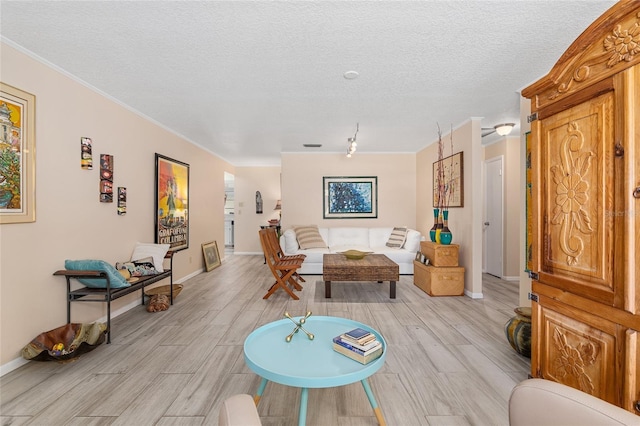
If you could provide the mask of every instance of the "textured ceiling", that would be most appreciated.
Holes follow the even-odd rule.
[[[0,33],[4,42],[33,54],[237,166],[279,165],[282,152],[346,152],[347,138],[352,137],[359,122],[358,152],[416,152],[436,140],[438,123],[445,131],[473,117],[482,117],[483,128],[502,122],[519,122],[519,90],[546,74],[575,38],[615,2],[596,0],[568,1],[511,1],[176,1],[1,1],[0,6]],[[347,80],[342,75],[351,69],[360,73],[356,80]],[[303,148],[303,144],[322,144],[321,148]]]

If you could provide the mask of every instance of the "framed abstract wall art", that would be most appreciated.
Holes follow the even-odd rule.
[[[323,177],[323,218],[327,219],[336,218],[340,219],[357,218],[377,218],[377,177]]]
[[[35,218],[35,96],[14,87],[0,83],[0,224],[34,222]]]
[[[459,152],[441,160],[443,168],[443,172],[440,176],[444,176],[444,192],[446,199],[443,205],[447,207],[464,207],[464,189],[463,185],[464,177],[463,152]],[[433,162],[433,207],[438,207],[438,184],[437,186],[438,167],[439,161]]]
[[[170,249],[176,251],[188,248],[189,238],[189,165],[184,163],[156,153],[155,158],[156,163],[155,206],[155,242],[159,244],[170,244]]]

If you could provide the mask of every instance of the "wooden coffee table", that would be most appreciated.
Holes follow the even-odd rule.
[[[325,298],[331,298],[331,281],[390,281],[390,298],[396,299],[396,283],[399,279],[399,265],[394,262],[384,255],[380,254],[370,254],[359,260],[347,259],[345,255],[341,254],[323,254],[323,278],[325,282]]]

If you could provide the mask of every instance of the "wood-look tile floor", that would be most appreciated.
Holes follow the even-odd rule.
[[[258,326],[281,318],[285,311],[298,316],[309,310],[314,314],[346,317],[371,325],[384,335],[388,343],[386,363],[369,381],[388,425],[508,425],[508,398],[513,387],[530,373],[530,360],[517,354],[507,343],[503,329],[518,301],[518,283],[502,281],[488,275],[483,276],[484,299],[473,300],[467,297],[430,297],[413,285],[412,276],[402,276],[397,287],[397,299],[389,299],[389,283],[332,283],[332,299],[325,299],[323,277],[307,275],[299,301],[291,300],[281,289],[267,300],[261,298],[274,281],[261,256],[229,256],[219,268],[188,280],[182,292],[168,311],[150,314],[140,305],[113,320],[112,345],[105,344],[69,363],[31,362],[0,378],[0,417],[3,425],[216,425],[220,402],[234,393],[254,394],[261,379],[244,364],[242,349],[244,338]],[[337,388],[311,389],[309,395],[307,425],[375,426],[376,420],[360,383]],[[296,425],[300,389],[269,383],[258,408],[263,425]]]

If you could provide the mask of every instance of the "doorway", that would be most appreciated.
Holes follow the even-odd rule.
[[[224,171],[224,189],[225,193],[224,212],[224,217],[225,229],[224,233],[225,249],[225,253],[233,253],[234,247],[234,230],[235,222],[234,193],[235,193],[234,186],[234,175]]]
[[[484,272],[502,278],[504,274],[503,269],[503,212],[504,208],[503,181],[503,156],[499,156],[485,161],[485,190],[484,192],[485,196],[484,203],[485,219],[483,223],[483,248]]]

